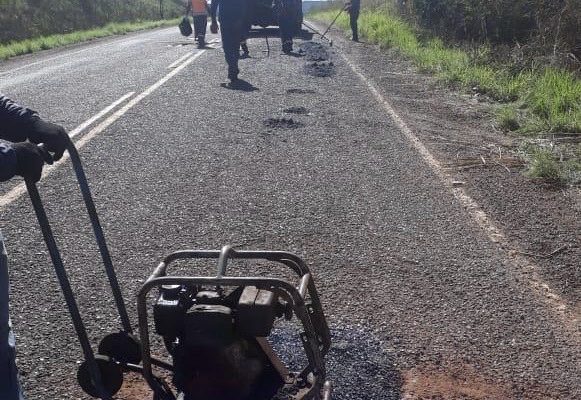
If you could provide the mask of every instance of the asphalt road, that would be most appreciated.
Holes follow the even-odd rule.
[[[218,248],[227,243],[241,248],[289,250],[303,257],[312,268],[335,340],[329,359],[329,375],[336,385],[335,399],[447,398],[490,399],[581,399],[579,332],[572,332],[546,303],[513,275],[503,252],[485,234],[423,159],[362,81],[339,55],[341,47],[330,48],[332,64],[322,62],[315,69],[331,76],[315,77],[305,57],[280,54],[280,41],[271,37],[269,54],[263,38],[250,39],[251,58],[241,61],[241,77],[250,84],[243,91],[224,87],[226,72],[221,49],[197,50],[173,28],[114,38],[0,63],[0,91],[72,130],[126,94],[132,95],[77,136],[90,139],[80,150],[124,293],[135,321],[134,293],[165,253],[185,248]],[[0,219],[11,261],[12,315],[18,343],[18,358],[28,399],[85,399],[75,381],[76,367],[82,356],[28,198],[24,195],[2,207]],[[71,168],[62,164],[39,184],[93,341],[119,327]],[[275,338],[283,353],[291,356],[285,331]],[[3,185],[2,195],[14,187],[17,181]]]

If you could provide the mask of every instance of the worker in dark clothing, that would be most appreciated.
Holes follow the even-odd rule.
[[[61,158],[69,141],[68,135],[62,127],[42,120],[36,112],[20,106],[4,96],[0,94],[0,138],[10,142],[0,141],[0,181],[6,181],[15,175],[19,175],[34,182],[40,180],[43,166],[45,162],[50,164]],[[24,396],[19,385],[15,360],[14,337],[12,333],[8,310],[9,290],[7,259],[2,235],[0,231],[0,400],[23,400]],[[41,148],[39,143],[45,143]]]
[[[204,48],[206,43],[205,42],[205,37],[207,25],[207,20],[209,9],[208,5],[206,0],[192,0],[188,4],[186,14],[191,13],[193,18],[194,32],[194,36],[198,43],[198,48]]]
[[[299,24],[297,22],[297,16],[299,15],[299,11],[298,7],[301,7],[301,3],[294,0],[275,0],[274,7],[275,5],[275,12],[277,16],[279,25],[282,45],[282,51],[286,54],[291,53],[293,49],[293,37],[296,35]]]
[[[352,0],[346,4],[345,9],[350,15],[350,25],[352,32],[352,40],[356,42],[360,41],[359,40],[358,33],[358,19],[360,11],[360,0]]]
[[[239,72],[238,63],[240,56],[239,50],[241,42],[246,35],[248,6],[247,0],[212,0],[211,7],[211,15],[212,21],[210,29],[212,33],[217,33],[218,27],[216,16],[218,13],[221,32],[222,44],[228,69],[228,79],[232,82],[237,81]]]

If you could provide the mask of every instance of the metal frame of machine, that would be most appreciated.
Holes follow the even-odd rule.
[[[306,264],[294,254],[278,251],[253,251],[241,250],[237,251],[226,245],[222,250],[202,250],[180,251],[170,254],[163,260],[144,284],[138,295],[138,310],[140,339],[142,346],[142,355],[143,375],[153,390],[160,393],[165,390],[153,375],[150,348],[147,303],[147,295],[154,288],[159,288],[163,285],[182,285],[228,287],[239,287],[254,286],[258,288],[274,291],[290,305],[293,312],[301,322],[304,329],[300,336],[309,364],[297,375],[290,373],[283,377],[287,384],[293,385],[303,381],[303,387],[294,395],[293,399],[330,399],[330,384],[325,382],[326,374],[324,360],[330,346],[330,334],[312,276]],[[228,262],[232,259],[263,260],[277,262],[293,270],[299,278],[298,287],[282,279],[258,277],[230,277],[226,275]],[[176,261],[189,259],[218,259],[217,272],[215,276],[167,276],[167,268]],[[272,363],[281,364],[275,359],[271,359]]]

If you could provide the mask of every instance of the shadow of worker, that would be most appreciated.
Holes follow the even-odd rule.
[[[259,89],[250,83],[242,79],[238,79],[228,83],[221,83],[220,86],[227,89],[231,90],[235,90],[239,91],[248,92],[258,91]]]

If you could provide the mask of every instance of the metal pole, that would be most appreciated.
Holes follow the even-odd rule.
[[[93,230],[105,268],[113,294],[124,332],[132,333],[131,325],[112,261],[106,242],[105,238],[97,213],[82,165],[79,154],[72,142],[67,147],[71,160],[91,222]]]
[[[100,371],[98,367],[75,299],[57,246],[37,188],[35,184],[27,180],[26,186],[42,232],[46,244],[58,279],[75,329],[85,358],[88,364],[90,374],[93,380],[100,398],[108,400],[111,399],[104,388]]]
[[[342,8],[331,23],[324,32],[321,36],[322,38],[325,37],[326,34],[335,23],[344,10],[343,8]]]

